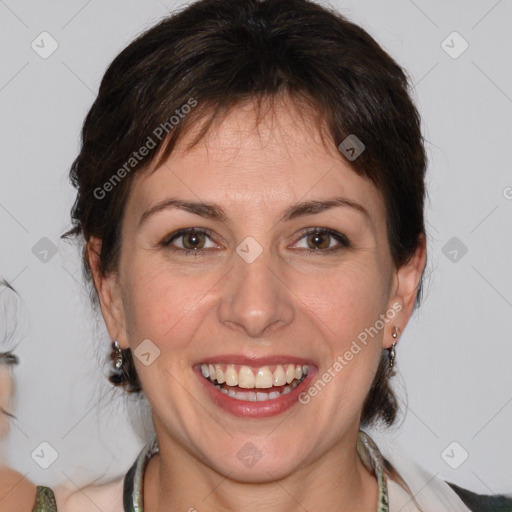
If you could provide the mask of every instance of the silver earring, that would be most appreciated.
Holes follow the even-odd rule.
[[[397,340],[400,329],[396,326],[395,325],[393,332],[392,331],[392,336],[394,340],[392,344],[392,346],[389,351],[389,355],[390,363],[389,368],[392,369],[394,368],[396,356],[395,348],[396,342],[395,340]]]
[[[116,369],[120,369],[122,367],[123,363],[123,355],[122,350],[119,345],[117,340],[115,340],[112,345],[112,346],[114,353],[113,358],[115,361],[115,367]]]

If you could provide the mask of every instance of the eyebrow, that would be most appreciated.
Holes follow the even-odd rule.
[[[218,204],[170,198],[160,202],[143,213],[139,221],[139,227],[151,216],[160,211],[174,208],[184,210],[202,217],[226,223],[229,217],[224,209]],[[303,216],[316,214],[335,207],[349,207],[363,214],[370,220],[371,218],[369,213],[361,204],[343,197],[334,197],[334,198],[323,200],[311,200],[295,204],[287,208],[283,213],[279,222],[287,222]]]

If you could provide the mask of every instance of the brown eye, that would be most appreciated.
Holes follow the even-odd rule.
[[[317,232],[318,233],[309,234],[306,239],[309,245],[313,249],[327,249],[330,244],[330,237],[332,236],[327,233]]]
[[[340,233],[332,230],[317,228],[304,233],[300,240],[302,245],[297,246],[311,253],[328,253],[340,250],[344,248],[348,248],[351,246],[347,237]]]
[[[175,252],[180,252],[186,255],[192,255],[197,256],[209,249],[215,248],[215,244],[212,242],[212,238],[208,231],[191,228],[179,230],[168,236],[160,242],[161,246],[169,249]]]
[[[190,249],[195,250],[204,248],[205,239],[205,235],[201,232],[192,231],[182,235],[184,249]]]

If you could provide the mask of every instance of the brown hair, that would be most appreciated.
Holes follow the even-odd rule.
[[[389,245],[395,266],[400,267],[412,257],[425,233],[423,211],[426,158],[418,113],[409,94],[409,83],[404,71],[367,32],[338,13],[308,0],[200,0],[163,20],[139,36],[114,59],[103,77],[98,95],[83,124],[81,151],[71,167],[70,178],[78,192],[72,211],[73,228],[62,237],[81,235],[86,242],[93,236],[101,239],[100,273],[116,272],[121,245],[120,232],[125,205],[134,175],[151,167],[155,169],[168,157],[175,145],[199,119],[205,123],[190,147],[196,144],[208,131],[213,122],[244,101],[270,99],[284,95],[299,103],[310,105],[327,127],[331,144],[337,146],[352,133],[365,145],[365,150],[350,163],[356,173],[371,180],[382,193],[386,208]],[[397,400],[389,384],[388,352],[384,351],[361,415],[362,427],[381,421],[387,425],[394,424],[398,410]],[[109,379],[132,393],[142,391],[129,349],[124,351],[125,366]],[[86,278],[91,282],[91,272],[85,244],[83,250],[83,267]],[[139,158],[139,148],[152,146],[148,158]],[[96,291],[91,286],[91,299],[97,303]],[[417,304],[422,292],[419,286]]]

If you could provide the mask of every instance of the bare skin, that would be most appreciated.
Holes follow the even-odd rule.
[[[36,486],[20,473],[8,467],[0,467],[0,512],[13,512],[11,511],[27,512],[31,511],[35,501],[36,491]]]
[[[97,268],[102,241],[92,238],[88,247],[93,277],[110,337],[132,351],[147,338],[160,350],[159,356],[148,367],[135,358],[136,367],[151,407],[161,453],[150,460],[144,479],[145,512],[168,510],[227,511],[348,511],[375,512],[377,505],[377,481],[357,457],[356,446],[360,415],[383,349],[391,347],[393,326],[403,330],[410,317],[426,254],[423,243],[408,264],[395,269],[387,238],[385,206],[380,192],[372,183],[356,174],[335,147],[325,147],[313,123],[300,116],[290,103],[279,104],[255,129],[252,103],[236,107],[200,144],[188,152],[183,149],[195,132],[183,139],[168,160],[155,173],[135,176],[123,219],[119,272],[101,276]],[[251,419],[234,416],[222,410],[209,399],[193,367],[196,363],[224,353],[260,357],[279,354],[308,358],[319,378],[363,331],[391,309],[397,314],[307,405],[297,404],[275,417]],[[180,208],[162,208],[148,215],[156,205],[170,198],[215,203],[225,210],[226,220],[206,218]],[[336,197],[346,198],[345,204],[283,221],[282,212],[296,203],[313,200],[324,201]],[[250,235],[264,250],[250,265],[236,253],[236,247]],[[187,235],[170,240],[178,229],[208,230],[200,239],[202,252],[186,255],[183,250],[198,242]],[[255,445],[263,456],[253,467],[247,467],[236,455],[247,442]],[[304,233],[311,228],[327,228],[346,237],[348,246],[325,233],[314,241]]]

